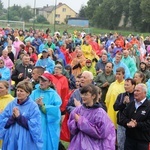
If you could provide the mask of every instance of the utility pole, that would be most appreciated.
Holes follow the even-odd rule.
[[[56,22],[56,12],[57,4],[57,0],[55,0],[55,4],[54,17],[54,32],[55,34],[56,26],[55,28]]]
[[[7,19],[9,25],[9,12],[10,4],[10,0],[8,0],[8,4],[7,13]]]
[[[34,0],[34,17],[33,26],[33,30],[35,28],[35,24],[36,14],[36,0]]]

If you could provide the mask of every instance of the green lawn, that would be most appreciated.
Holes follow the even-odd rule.
[[[69,143],[70,142],[61,141],[63,145],[64,145],[67,150]]]
[[[42,29],[47,30],[45,29],[50,28],[52,33],[54,32],[54,27],[56,31],[59,30],[62,34],[63,32],[63,31],[67,29],[67,30],[69,33],[73,33],[75,30],[80,31],[84,30],[86,31],[97,35],[102,34],[108,33],[113,32],[111,33],[116,33],[116,32],[126,36],[130,34],[139,35],[148,36],[149,34],[150,33],[145,33],[135,32],[131,30],[112,30],[104,29],[89,27],[91,28],[86,28],[73,26],[63,25],[54,25],[56,26],[49,24],[50,25],[46,24],[48,25],[44,24],[34,24],[35,29]],[[28,28],[33,27],[33,23],[26,23],[25,26],[26,29],[30,29]]]

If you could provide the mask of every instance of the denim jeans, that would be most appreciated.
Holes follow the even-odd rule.
[[[118,146],[118,150],[124,150],[124,146],[126,137],[125,132],[126,130],[123,126],[119,125],[118,124],[117,133],[117,138]]]

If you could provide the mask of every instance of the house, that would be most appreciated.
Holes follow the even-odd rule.
[[[66,23],[68,19],[68,18],[72,17],[76,17],[77,15],[77,13],[75,11],[65,4],[61,3],[60,3],[56,6],[48,6],[48,5],[38,9],[38,13],[39,15],[43,15],[48,21],[50,24],[54,24],[54,22],[57,24],[66,24]]]

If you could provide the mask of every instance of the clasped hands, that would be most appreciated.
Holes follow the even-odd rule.
[[[43,99],[41,96],[40,98],[36,99],[36,103],[40,106],[43,106],[42,98]]]
[[[133,119],[130,119],[132,120],[128,123],[127,124],[127,125],[129,128],[133,128],[137,126],[137,121]]]
[[[19,117],[20,113],[19,109],[16,107],[14,107],[13,110],[13,117],[15,118]]]

